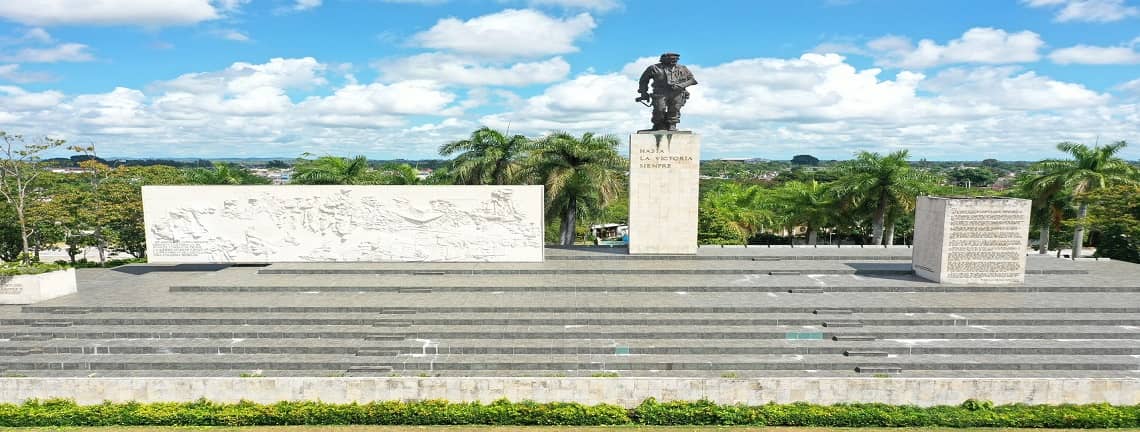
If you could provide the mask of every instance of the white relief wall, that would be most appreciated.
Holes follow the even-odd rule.
[[[543,260],[543,186],[147,186],[142,189],[149,262],[166,263],[386,261],[487,262],[539,262]]]

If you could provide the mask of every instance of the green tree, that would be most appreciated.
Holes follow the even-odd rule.
[[[863,151],[858,153],[855,159],[840,164],[836,170],[838,178],[833,185],[833,189],[841,199],[845,199],[855,206],[867,206],[871,209],[872,221],[872,245],[884,244],[884,229],[892,212],[896,215],[912,211],[915,204],[916,196],[927,192],[938,184],[937,177],[927,172],[911,168],[907,161],[909,154],[907,150],[900,150],[884,156],[877,153]]]
[[[983,187],[991,185],[997,179],[997,175],[991,170],[987,168],[958,168],[947,171],[946,173],[950,181],[959,185],[968,185],[971,187]]]
[[[214,162],[212,167],[208,168],[194,168],[188,171],[186,176],[188,183],[202,185],[254,185],[269,184],[272,182],[267,178],[255,175],[245,168],[235,164]]]
[[[1097,245],[1096,256],[1132,262],[1140,264],[1140,184],[1112,186],[1093,191],[1084,195],[1081,200],[1088,203],[1088,217],[1086,221],[1091,229],[1098,231],[1100,239]]]
[[[1031,182],[1029,176],[1020,176],[1015,184],[1014,194],[1032,200],[1031,213],[1031,222],[1038,230],[1038,254],[1047,254],[1050,246],[1052,230],[1061,222],[1066,205],[1067,197],[1064,183],[1056,180],[1048,183],[1044,182]]]
[[[836,211],[834,194],[823,184],[815,181],[805,182],[793,182],[786,183],[774,192],[779,211],[787,216],[787,222],[793,226],[804,226],[807,231],[807,241],[809,245],[817,245],[818,230],[823,227],[829,226]]]
[[[1091,148],[1083,144],[1064,142],[1057,145],[1057,149],[1070,155],[1073,159],[1049,159],[1036,163],[1032,168],[1038,173],[1029,180],[1030,189],[1044,189],[1058,185],[1071,193],[1071,198],[1078,207],[1073,236],[1072,251],[1072,259],[1080,257],[1084,239],[1084,220],[1087,215],[1088,204],[1083,195],[1109,186],[1133,184],[1137,182],[1137,169],[1115,155],[1127,146],[1123,140],[1104,146],[1097,145]]]
[[[388,185],[414,185],[422,183],[419,177],[418,171],[410,165],[405,163],[401,164],[389,163],[380,167],[379,172],[380,183]]]
[[[11,135],[0,130],[0,189],[0,193],[15,211],[21,238],[21,260],[24,265],[29,264],[31,260],[29,240],[35,232],[28,225],[28,210],[29,199],[36,191],[37,179],[42,173],[39,154],[63,145],[65,141],[46,137],[30,142],[19,135]]]
[[[704,219],[707,223],[724,224],[728,232],[732,234],[732,241],[728,244],[746,244],[748,240],[766,227],[771,226],[775,223],[775,216],[771,210],[772,206],[767,204],[765,190],[758,185],[746,185],[736,182],[721,182],[703,194],[699,204],[699,212],[712,214],[714,216]],[[713,233],[722,238],[724,229],[711,226],[709,227],[698,227],[698,231]],[[701,242],[708,244],[713,239],[709,238]]]
[[[501,185],[515,183],[523,169],[522,161],[533,147],[532,141],[521,135],[508,136],[501,132],[483,126],[472,133],[469,138],[442,145],[439,150],[440,155],[447,157],[456,154],[448,170],[455,184],[478,185]]]
[[[598,136],[588,132],[578,138],[565,132],[555,132],[539,141],[526,162],[524,173],[526,177],[545,185],[546,195],[546,214],[549,220],[560,218],[559,243],[563,245],[572,245],[575,239],[575,229],[579,213],[593,214],[604,208],[620,195],[623,184],[623,177],[628,168],[628,161],[617,152],[618,140],[613,136]]]
[[[378,178],[370,168],[366,157],[362,155],[357,156],[352,159],[328,155],[319,157],[315,159],[306,159],[310,155],[306,153],[294,164],[294,173],[291,180],[292,184],[315,185],[343,185],[374,184],[378,183]]]

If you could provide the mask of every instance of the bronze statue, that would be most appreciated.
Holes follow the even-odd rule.
[[[680,118],[680,109],[685,105],[690,93],[685,89],[698,83],[688,68],[678,63],[680,55],[676,53],[665,53],[660,56],[660,62],[650,66],[644,71],[640,79],[638,91],[640,96],[634,100],[653,108],[652,121],[653,127],[646,131],[676,131]],[[648,93],[649,81],[653,81],[652,87],[653,93]],[[651,100],[651,104],[645,102]]]

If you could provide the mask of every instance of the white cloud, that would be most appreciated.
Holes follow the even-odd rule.
[[[529,5],[534,6],[552,6],[575,9],[583,9],[592,10],[600,12],[606,12],[620,7],[621,3],[617,0],[528,0]]]
[[[347,73],[339,67],[309,58],[275,59],[260,63],[237,63],[220,70],[186,74],[139,90],[120,88],[108,93],[67,95],[57,91],[33,92],[13,86],[0,87],[0,123],[11,131],[32,135],[49,134],[83,142],[94,141],[107,156],[293,156],[305,151],[320,154],[366,154],[376,157],[434,157],[439,144],[464,137],[483,124],[533,136],[557,129],[622,135],[649,126],[649,110],[634,102],[637,74],[656,57],[645,57],[612,72],[588,72],[560,80],[526,99],[496,88],[456,88],[455,83],[416,79],[363,83],[330,83],[325,76]],[[1122,95],[1115,97],[1018,67],[960,66],[932,74],[855,67],[839,55],[806,54],[797,58],[743,58],[719,64],[689,65],[699,81],[684,111],[681,127],[702,133],[705,158],[740,156],[783,158],[806,152],[828,158],[843,158],[858,150],[885,151],[908,147],[915,158],[946,159],[1037,159],[1051,155],[1055,142],[1125,139],[1135,141],[1140,134],[1140,101],[1124,92],[1140,95],[1140,79],[1117,86]],[[1124,158],[1140,158],[1140,149],[1128,148]],[[509,69],[509,64],[478,67]]]
[[[432,81],[421,80],[417,81],[406,81],[390,84],[375,83],[366,85],[351,84],[339,89],[330,96],[309,98],[302,102],[302,108],[325,114],[354,115],[384,114],[407,115],[427,115],[439,113],[455,100],[455,95],[445,91],[440,84]]]
[[[47,44],[48,43],[52,43],[53,39],[49,33],[45,30],[37,27],[29,29],[25,32],[22,39],[35,42]]]
[[[1058,49],[1049,54],[1049,58],[1055,63],[1062,64],[1134,64],[1140,63],[1140,53],[1130,46],[1107,47],[1082,45]]]
[[[299,11],[304,10],[312,9],[318,7],[322,5],[322,0],[295,0],[294,9]]]
[[[1115,89],[1127,92],[1131,92],[1140,95],[1140,78],[1139,78],[1121,84],[1115,87]]]
[[[237,30],[231,29],[224,30],[220,30],[212,32],[212,34],[220,38],[233,41],[242,42],[248,42],[251,40],[249,36]]]
[[[537,11],[508,9],[497,13],[478,17],[465,21],[455,18],[440,19],[431,29],[413,36],[413,41],[420,46],[468,54],[497,57],[534,57],[574,52],[579,49],[573,45],[576,40],[589,34],[597,26],[594,20],[587,12],[564,19],[553,18]]]
[[[448,83],[477,86],[487,85],[504,86],[521,86],[559,81],[569,75],[570,65],[559,56],[543,61],[514,63],[507,65],[486,65],[471,57],[437,53],[427,53],[409,57],[377,62],[377,66],[386,81],[413,80],[433,80]]]
[[[41,63],[72,62],[84,62],[91,61],[95,59],[88,51],[88,46],[76,43],[65,43],[49,48],[24,48],[11,55],[4,55],[0,56],[0,60],[12,62]]]
[[[52,108],[62,102],[64,98],[63,93],[56,91],[48,91],[37,93],[28,92],[18,87],[12,86],[0,86],[0,103],[3,107],[2,110],[11,112],[36,111]]]
[[[1110,100],[1109,95],[1097,93],[1079,84],[1062,82],[1038,75],[1032,71],[1018,73],[1018,67],[983,67],[974,69],[955,68],[944,71],[925,83],[923,88],[940,94],[943,99],[950,101],[957,105],[975,106],[990,105],[1009,110],[1033,111],[1091,107],[1104,105]]]
[[[0,81],[7,81],[17,83],[29,83],[53,81],[55,78],[52,74],[44,72],[26,72],[21,70],[21,66],[17,64],[0,64]]]
[[[1051,7],[1062,6],[1053,19],[1059,22],[1068,22],[1072,21],[1085,22],[1113,22],[1140,15],[1140,8],[1126,5],[1124,0],[1022,0],[1022,3],[1030,7]]]
[[[898,36],[886,36],[871,41],[867,45],[876,58],[879,65],[909,68],[924,68],[957,63],[998,64],[1006,64],[1038,61],[1040,57],[1037,51],[1045,45],[1038,34],[1030,31],[1010,33],[1000,29],[988,28],[972,28],[964,33],[960,38],[952,40],[943,45],[929,39],[920,40],[916,45],[911,43],[909,39]]]
[[[209,0],[101,0],[97,1],[85,0],[35,0],[35,7],[29,6],[28,0],[0,0],[0,16],[21,23],[35,25],[70,25],[83,24],[106,25],[142,25],[147,26],[186,25],[219,18],[220,13]],[[231,9],[239,3],[232,0],[224,0],[219,2],[223,10]]]

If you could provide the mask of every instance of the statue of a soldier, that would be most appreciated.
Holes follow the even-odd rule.
[[[640,79],[638,91],[641,95],[634,100],[639,102],[650,101],[653,109],[652,118],[652,131],[676,131],[680,118],[680,109],[685,105],[690,93],[685,89],[698,83],[688,68],[678,63],[680,55],[676,53],[665,53],[660,56],[660,62],[650,66],[644,71]],[[653,93],[648,92],[650,80],[652,83]]]

